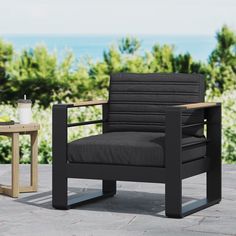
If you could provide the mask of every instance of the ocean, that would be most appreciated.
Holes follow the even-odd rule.
[[[19,51],[25,48],[33,48],[37,45],[41,44],[46,45],[50,52],[57,52],[60,61],[63,57],[68,49],[73,52],[77,59],[82,59],[88,57],[92,58],[95,61],[102,59],[104,51],[108,49],[112,44],[118,44],[119,40],[125,36],[119,35],[0,35],[0,37],[7,41],[12,43],[17,51]],[[174,36],[168,35],[167,36],[161,35],[135,35],[141,42],[141,46],[140,53],[142,54],[146,51],[150,51],[155,44],[158,43],[162,45],[164,44],[175,45],[175,50],[176,54],[189,52],[192,56],[194,60],[198,60],[206,62],[211,52],[216,45],[216,39],[212,36],[205,36],[173,35]]]

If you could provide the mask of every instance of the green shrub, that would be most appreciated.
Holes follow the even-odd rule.
[[[213,95],[208,90],[206,96],[206,100],[209,101],[221,102],[222,104],[222,158],[224,162],[229,163],[236,163],[236,124],[235,120],[236,110],[236,90],[229,90],[220,95]]]

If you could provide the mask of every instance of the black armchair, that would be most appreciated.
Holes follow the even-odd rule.
[[[84,102],[77,104],[61,104],[53,106],[53,207],[59,209],[68,209],[75,206],[102,198],[113,196],[116,192],[116,180],[164,183],[166,195],[165,200],[166,216],[180,218],[220,202],[221,198],[221,103],[204,103],[204,79],[202,75],[192,74],[144,74],[118,73],[111,76],[108,102],[104,101]],[[207,187],[206,198],[182,207],[182,180],[202,173],[207,173]],[[71,199],[67,195],[67,178],[76,178],[99,179],[103,180],[103,186],[100,192]],[[92,105],[102,105],[103,111],[103,119],[72,124],[67,123],[67,113],[68,109]],[[67,129],[73,126],[86,125],[95,123],[103,123],[103,134],[87,137],[67,143]],[[206,125],[206,135],[204,135],[204,125]]]

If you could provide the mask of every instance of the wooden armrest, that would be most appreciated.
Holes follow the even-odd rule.
[[[85,101],[73,104],[72,108],[73,107],[82,107],[87,106],[100,105],[107,104],[107,101],[105,100],[99,100],[97,101]]]
[[[198,103],[184,104],[175,106],[173,107],[178,107],[183,108],[188,110],[193,109],[200,109],[204,108],[213,107],[220,105],[220,103],[210,102],[200,102],[202,103]]]

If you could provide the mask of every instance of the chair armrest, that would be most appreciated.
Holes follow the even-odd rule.
[[[165,130],[166,136],[165,140],[166,160],[166,165],[169,166],[181,165],[182,161],[181,156],[182,158],[182,129],[187,126],[182,124],[182,112],[187,110],[204,109],[204,117],[207,121],[203,123],[196,124],[196,126],[206,124],[207,126],[207,138],[210,142],[207,146],[207,156],[215,156],[210,153],[217,149],[220,154],[221,142],[221,103],[193,103],[191,104],[187,104],[172,106],[168,106],[166,109],[166,119]],[[175,160],[176,164],[173,164],[173,160]],[[194,126],[194,124],[189,126]],[[172,158],[174,156],[177,158]]]
[[[210,102],[202,102],[200,103],[195,103],[185,104],[173,106],[173,107],[178,108],[184,109],[186,110],[199,109],[203,109],[213,107],[221,106],[221,104],[220,103]]]
[[[53,123],[56,123],[56,121],[60,121],[62,127],[62,122],[64,125],[65,123],[67,127],[71,127],[87,125],[94,124],[103,123],[107,120],[106,119],[105,113],[107,112],[107,108],[108,102],[105,100],[101,100],[99,101],[86,101],[73,104],[57,104],[53,105]],[[67,113],[68,108],[76,108],[89,106],[93,106],[95,105],[102,105],[103,107],[103,119],[101,120],[86,121],[82,122],[74,123],[67,123]]]
[[[171,120],[168,122],[166,121],[166,126],[167,126],[169,122],[173,122],[174,119],[177,119],[172,117],[174,116],[178,116],[182,117],[182,112],[190,110],[197,110],[201,109],[204,110],[204,119],[208,120],[201,123],[192,124],[184,125],[183,125],[181,121],[181,127],[184,128],[202,125],[207,124],[210,122],[220,120],[221,123],[221,103],[217,102],[218,103],[212,102],[200,102],[202,103],[197,103],[183,104],[179,105],[169,106],[165,108],[166,114],[166,118],[167,118],[169,117],[170,118],[165,120]],[[211,119],[209,113],[214,113],[215,118],[213,120],[212,116]],[[220,110],[220,112],[217,111]]]
[[[102,105],[106,104],[109,102],[106,100],[99,100],[95,101],[83,101],[73,104],[72,103],[70,107],[83,107],[87,106]]]

